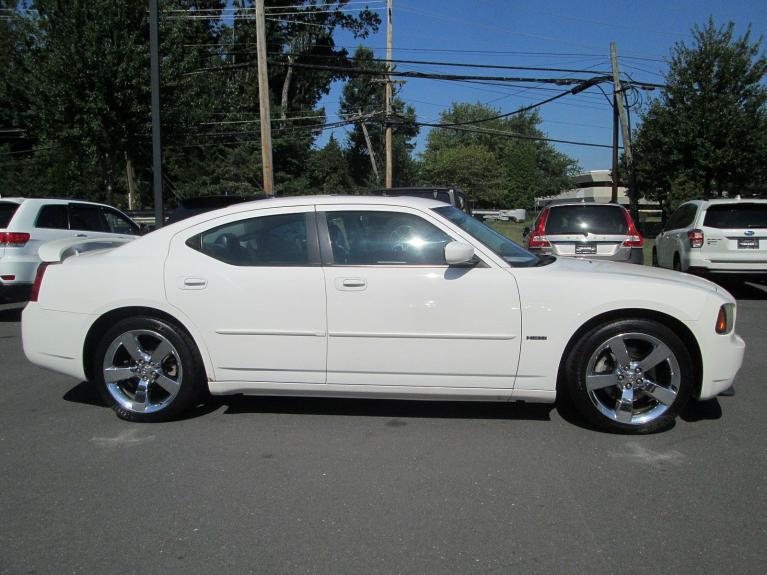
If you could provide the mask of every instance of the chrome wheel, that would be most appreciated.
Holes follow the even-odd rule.
[[[677,399],[681,383],[679,361],[669,346],[652,334],[638,333],[620,333],[598,345],[587,361],[585,384],[588,397],[600,413],[612,420],[623,424],[639,426],[656,420],[669,410]]]
[[[135,413],[152,413],[160,411],[169,405],[178,394],[181,388],[183,373],[179,353],[166,337],[155,331],[143,329],[137,329],[125,332],[114,339],[107,349],[103,361],[103,376],[106,389],[115,401],[125,409]]]

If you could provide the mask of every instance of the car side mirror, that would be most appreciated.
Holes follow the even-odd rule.
[[[448,265],[452,266],[470,263],[474,258],[475,253],[473,246],[459,241],[451,241],[445,245],[444,251],[445,259]]]
[[[527,238],[530,235],[531,231],[530,227],[528,226],[527,226],[523,229],[522,236],[523,238]]]

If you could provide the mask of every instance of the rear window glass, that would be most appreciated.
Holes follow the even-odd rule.
[[[546,225],[546,234],[583,234],[587,233],[598,234],[626,234],[628,230],[628,225],[622,208],[615,206],[582,205],[584,206],[560,206],[551,208]]]
[[[767,228],[767,204],[743,203],[737,204],[722,204],[709,206],[706,212],[703,225],[707,227],[731,229],[734,228]]]
[[[10,202],[0,202],[0,228],[6,228],[18,207],[18,204]]]

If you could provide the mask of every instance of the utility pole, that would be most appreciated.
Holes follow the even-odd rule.
[[[611,42],[610,48],[614,88],[614,99],[618,112],[622,131],[624,152],[627,164],[630,174],[633,174],[633,158],[631,146],[631,138],[625,106],[625,96],[620,79],[620,75],[618,63],[617,47],[615,42]],[[634,219],[638,223],[638,217],[637,208],[638,208],[637,193],[634,177],[630,176],[631,183],[630,188],[630,210]]]
[[[385,180],[385,187],[390,189],[393,185],[393,177],[392,136],[391,118],[392,110],[392,85],[390,73],[392,72],[392,23],[393,0],[387,0],[387,71],[386,86],[385,123],[385,151],[386,155]]]
[[[256,0],[257,63],[260,117],[260,127],[262,154],[263,176],[263,185],[266,196],[270,197],[274,195],[273,185],[272,152],[269,95],[266,56],[266,43],[265,20],[264,0]]]
[[[163,185],[162,174],[162,163],[160,117],[160,89],[158,11],[158,0],[149,0],[150,54],[151,100],[152,133],[153,185],[155,224],[157,230],[164,225]]]
[[[377,165],[373,148],[366,125],[364,119],[360,118],[360,125],[364,135],[368,149],[370,157],[373,172],[374,172],[376,183],[380,186],[380,178]]]
[[[617,203],[618,199],[618,182],[619,160],[619,117],[617,99],[616,93],[613,96],[613,127],[612,162],[612,182],[611,203]]]

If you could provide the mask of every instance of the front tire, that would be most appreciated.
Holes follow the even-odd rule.
[[[693,363],[684,343],[671,329],[656,321],[637,318],[607,322],[589,331],[571,351],[565,363],[567,388],[575,407],[593,425],[611,432],[641,434],[659,431],[670,426],[690,398],[693,379]]]
[[[204,368],[195,344],[189,335],[171,322],[152,317],[135,317],[119,321],[103,335],[95,353],[93,369],[95,383],[102,398],[122,419],[138,422],[159,422],[171,419],[190,407],[199,397],[205,383]]]

